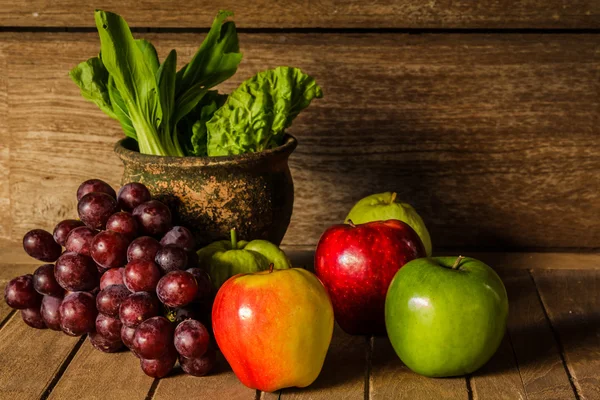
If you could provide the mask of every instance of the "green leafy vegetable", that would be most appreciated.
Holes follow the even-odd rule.
[[[296,68],[284,67],[279,67],[274,69],[262,72],[242,83],[228,98],[224,106],[217,110],[211,120],[206,124],[208,132],[207,152],[209,156],[218,156],[256,152],[281,144],[285,129],[291,126],[293,120],[301,110],[307,107],[314,98],[321,98],[323,94],[321,89],[316,83],[313,78]]]
[[[143,39],[134,39],[126,21],[117,14],[96,10],[95,19],[101,42],[101,50],[99,55],[81,63],[70,71],[70,76],[80,89],[83,97],[93,102],[110,117],[118,120],[126,136],[137,140],[140,153],[167,156],[216,156],[259,151],[281,144],[285,130],[300,111],[308,106],[313,98],[322,97],[322,91],[311,77],[294,68],[281,67],[263,72],[245,82],[229,96],[210,89],[234,75],[242,59],[235,24],[226,20],[234,14],[228,11],[220,11],[215,18],[210,30],[198,50],[189,63],[177,71],[177,52],[172,50],[162,64],[152,43]]]
[[[96,25],[100,36],[102,61],[114,82],[115,87],[119,92],[127,109],[137,136],[140,152],[147,154],[168,155],[158,137],[157,128],[162,118],[162,110],[160,104],[158,90],[152,66],[146,61],[148,52],[142,52],[133,38],[130,30],[125,21],[117,14],[96,10],[95,15]]]
[[[210,89],[234,75],[242,58],[239,48],[237,33],[234,22],[223,22],[234,13],[227,11],[220,11],[215,19],[207,36],[190,62],[177,73],[177,94],[175,123],[190,112]]]
[[[86,61],[82,62],[70,71],[70,77],[80,88],[82,96],[96,104],[102,110],[112,118],[119,119],[113,111],[109,95],[107,86],[109,74],[99,57],[92,57]]]

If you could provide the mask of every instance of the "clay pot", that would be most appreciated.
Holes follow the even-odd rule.
[[[220,239],[227,239],[231,228],[235,227],[238,231],[238,238],[246,240],[265,239],[279,245],[283,238],[291,219],[294,197],[294,187],[288,164],[288,158],[297,145],[296,138],[286,134],[283,146],[257,153],[222,157],[168,157],[139,154],[136,141],[126,138],[116,143],[114,150],[125,166],[121,183],[140,182],[147,186],[154,197],[168,204],[174,214],[175,224],[184,225],[193,231],[201,246]]]

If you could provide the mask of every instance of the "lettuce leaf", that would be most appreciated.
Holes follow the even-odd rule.
[[[313,78],[296,68],[286,67],[277,68],[261,72],[241,84],[228,98],[225,104],[215,112],[210,121],[206,123],[207,131],[207,155],[212,156],[234,155],[252,152],[257,152],[282,144],[285,129],[291,126],[293,119],[316,98],[323,97],[322,89],[317,85]]]
[[[207,93],[190,113],[179,122],[177,128],[182,138],[182,142],[186,144],[184,149],[187,156],[207,156],[207,131],[206,124],[212,117],[215,111],[223,105],[227,99],[227,95],[220,94],[215,90],[207,91]]]

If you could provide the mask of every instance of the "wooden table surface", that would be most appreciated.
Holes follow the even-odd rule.
[[[413,373],[404,366],[395,354],[387,338],[352,337],[336,329],[321,375],[313,385],[304,389],[286,389],[277,393],[262,393],[246,388],[237,380],[224,359],[219,358],[217,367],[211,375],[200,378],[185,375],[178,369],[169,377],[157,380],[144,376],[135,357],[128,352],[105,354],[93,349],[86,337],[74,338],[49,330],[35,330],[25,325],[18,314],[8,308],[4,302],[0,302],[0,399],[248,399],[345,399],[595,399],[600,399],[600,254],[586,253],[477,253],[467,255],[479,257],[495,267],[503,279],[509,295],[510,311],[507,332],[499,350],[487,365],[470,376],[446,379],[429,379]],[[17,275],[33,272],[35,266],[17,251],[12,251],[3,246],[0,264],[0,286]],[[310,265],[312,257],[311,251],[290,251],[296,266]]]

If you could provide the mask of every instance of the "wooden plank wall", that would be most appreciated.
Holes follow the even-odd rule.
[[[229,7],[236,12],[244,60],[237,76],[221,88],[227,92],[255,72],[279,65],[295,65],[314,75],[326,94],[301,116],[290,130],[301,142],[290,162],[296,186],[295,212],[285,241],[286,245],[314,245],[327,225],[341,221],[354,202],[367,194],[391,189],[416,207],[430,228],[435,248],[526,249],[600,249],[600,75],[600,3],[596,1],[433,1],[386,0],[374,2],[321,0],[317,1],[191,2],[184,7],[181,3],[152,0],[87,2],[32,0],[17,2],[0,0],[0,195],[0,238],[17,242],[26,230],[38,227],[49,229],[61,218],[75,216],[75,192],[78,182],[96,176],[118,185],[122,168],[111,146],[122,135],[117,124],[84,100],[66,74],[73,65],[97,53],[99,45],[93,26],[93,7],[118,11],[136,27],[135,35],[153,40],[163,58],[172,47],[178,49],[180,61],[187,61],[200,43],[216,10]]]

